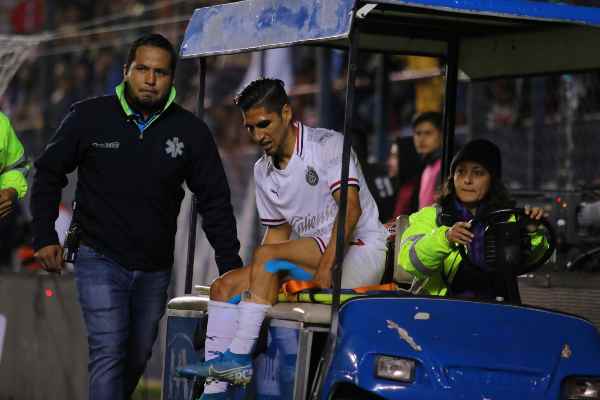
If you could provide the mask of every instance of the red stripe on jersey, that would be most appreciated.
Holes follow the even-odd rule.
[[[330,192],[332,195],[336,193],[337,191],[341,189],[341,185],[338,185],[338,186],[330,190]],[[360,192],[360,186],[357,184],[352,183],[347,186],[349,187],[356,187]]]
[[[304,134],[304,129],[302,124],[300,124],[300,154],[298,155],[302,156],[303,152],[303,147],[304,140],[303,132]]]
[[[295,146],[297,155],[301,156],[303,151],[303,125],[299,122],[294,122],[294,124],[296,131],[296,141]]]
[[[296,154],[299,154],[299,131],[297,123],[294,123],[296,135],[295,147],[296,149]]]
[[[348,178],[348,185],[355,184],[356,187],[358,183],[358,178]],[[341,185],[342,181],[341,178],[339,181],[332,183],[328,188],[333,190],[334,187]]]
[[[312,239],[314,239],[319,247],[321,253],[323,254],[325,251],[326,247],[325,243],[320,237],[316,236],[312,236]]]
[[[287,222],[286,219],[261,219],[261,223],[264,225],[269,226],[276,226],[284,224]]]

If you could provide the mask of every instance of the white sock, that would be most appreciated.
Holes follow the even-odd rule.
[[[237,306],[239,307],[238,328],[234,338],[229,348],[232,353],[239,354],[250,354],[252,351],[257,341],[263,321],[267,312],[272,306],[249,302],[242,302]]]
[[[239,313],[238,306],[230,303],[210,300],[208,304],[208,320],[205,344],[205,360],[207,361],[216,358],[221,353],[225,352],[231,343],[238,328],[238,315]],[[226,391],[228,386],[228,382],[211,379],[207,379],[204,388],[204,393],[221,393]]]

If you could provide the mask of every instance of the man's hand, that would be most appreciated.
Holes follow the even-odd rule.
[[[43,269],[49,272],[61,272],[64,267],[63,254],[63,248],[59,245],[49,245],[42,248],[35,253],[34,256],[42,265]]]
[[[17,191],[13,188],[8,188],[0,190],[0,219],[5,217],[13,211],[15,202],[17,198]]]
[[[331,268],[324,267],[320,266],[317,271],[315,275],[313,280],[320,288],[325,289],[330,289],[332,285],[332,277]]]

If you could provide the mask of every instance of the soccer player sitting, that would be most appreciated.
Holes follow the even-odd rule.
[[[257,207],[261,221],[267,228],[263,243],[255,250],[250,265],[223,275],[211,284],[206,345],[206,361],[180,369],[179,374],[185,376],[199,375],[209,377],[202,399],[225,399],[228,383],[245,384],[250,381],[252,374],[251,354],[267,311],[276,300],[282,279],[287,276],[307,280],[313,279],[322,289],[331,287],[331,270],[335,261],[338,204],[340,199],[342,147],[343,135],[331,130],[307,127],[294,119],[293,111],[281,80],[263,78],[250,83],[235,100],[241,110],[244,124],[253,141],[262,147],[264,154],[254,165]],[[353,288],[380,283],[385,264],[387,231],[379,221],[377,207],[367,187],[356,157],[352,152],[348,182],[348,204],[345,227],[345,243],[348,243],[343,264],[342,288]],[[228,300],[244,292],[248,293],[237,306]],[[298,239],[289,240],[293,231]]]

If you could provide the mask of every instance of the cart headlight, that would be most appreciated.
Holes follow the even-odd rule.
[[[414,377],[415,361],[407,359],[387,356],[378,356],[376,360],[376,377],[409,383],[413,381]]]
[[[563,399],[568,400],[577,400],[596,399],[600,400],[600,378],[573,377],[569,377],[564,381],[562,390],[563,394]]]

